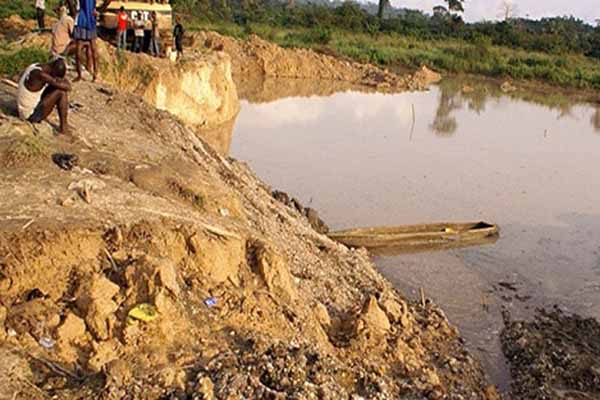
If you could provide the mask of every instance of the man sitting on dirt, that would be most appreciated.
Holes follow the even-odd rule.
[[[28,67],[23,74],[19,82],[17,94],[17,99],[18,113],[20,118],[33,123],[37,123],[41,122],[47,118],[56,106],[58,112],[60,124],[59,129],[59,134],[69,134],[67,122],[68,106],[68,93],[71,89],[71,85],[65,77],[66,73],[66,65],[64,59],[58,58],[46,64],[33,64]]]

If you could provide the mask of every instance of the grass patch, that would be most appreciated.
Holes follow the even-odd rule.
[[[13,76],[22,73],[30,64],[47,62],[49,58],[49,52],[40,48],[32,47],[26,47],[13,52],[0,54],[0,75]]]
[[[28,165],[34,162],[45,158],[49,156],[49,149],[47,145],[43,140],[36,136],[30,135],[24,135],[12,140],[4,153],[3,162],[7,167],[15,167]]]

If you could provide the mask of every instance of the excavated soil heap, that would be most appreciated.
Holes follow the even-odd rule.
[[[214,32],[203,31],[192,35],[190,42],[193,49],[202,47],[225,52],[232,58],[233,72],[237,82],[263,77],[305,79],[345,82],[375,89],[379,91],[395,92],[409,90],[420,90],[441,79],[440,75],[424,67],[413,75],[401,76],[373,65],[344,60],[329,55],[321,54],[309,49],[286,49],[262,39],[255,35],[251,35],[247,40],[241,40],[221,35]]]

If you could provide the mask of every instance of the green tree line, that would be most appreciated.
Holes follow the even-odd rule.
[[[328,3],[300,2],[296,0],[281,1],[263,0],[173,0],[174,6],[178,12],[212,22],[223,21],[232,22],[242,26],[254,23],[286,28],[307,28],[325,30],[346,30],[355,33],[360,32],[373,34],[388,33],[395,33],[425,40],[459,39],[469,42],[480,43],[553,54],[574,53],[600,59],[600,27],[594,27],[574,17],[560,17],[531,20],[523,18],[516,18],[505,21],[492,21],[472,23],[465,23],[459,14],[463,9],[463,2],[458,0],[447,0],[448,13],[431,15],[415,10],[396,10],[389,7],[389,0],[382,0],[374,6],[377,12],[371,13],[358,3],[349,1]]]

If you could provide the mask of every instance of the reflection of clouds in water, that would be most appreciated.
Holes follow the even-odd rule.
[[[364,94],[357,93],[353,93],[346,98],[340,98],[344,101],[339,102],[343,109],[352,110],[353,115],[356,122],[371,120],[378,117],[384,117],[391,122],[406,124],[412,119],[411,110],[411,104],[404,98],[400,96],[395,96],[391,102],[392,97],[388,95],[377,94],[370,97],[368,102],[364,103]],[[363,106],[356,106],[362,102]]]
[[[315,124],[324,119],[338,120],[343,119],[346,124],[369,122],[381,118],[385,118],[386,123],[399,124],[409,124],[412,120],[411,104],[408,99],[397,96],[390,102],[391,96],[380,94],[370,94],[367,102],[363,93],[343,93],[328,97],[298,98],[285,98],[274,103],[260,104],[243,103],[243,112],[253,114],[252,122],[255,128],[278,128],[293,124]]]
[[[254,104],[243,102],[242,111],[253,115],[252,121],[255,128],[276,128],[291,124],[305,123],[314,122],[320,120],[321,116],[325,111],[324,106],[327,103],[326,98],[308,98],[304,99],[292,98],[287,98],[274,103]]]

